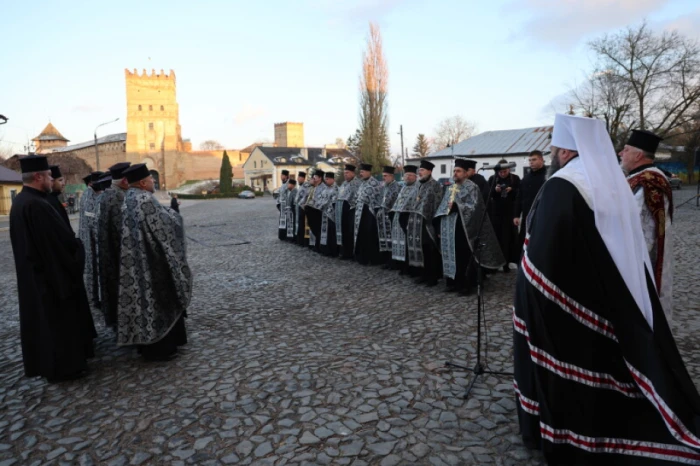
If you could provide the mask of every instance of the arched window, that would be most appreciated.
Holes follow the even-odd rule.
[[[142,111],[142,105],[138,105],[138,110],[141,111]]]
[[[162,111],[164,111],[164,107],[162,104],[160,107],[161,112]]]
[[[153,106],[151,105],[149,105],[149,111],[152,111],[153,110]]]

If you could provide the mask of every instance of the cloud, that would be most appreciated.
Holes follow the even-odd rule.
[[[90,104],[83,104],[76,106],[72,107],[71,112],[76,113],[96,113],[104,110],[104,107],[102,106]]]
[[[622,27],[642,20],[647,16],[658,11],[670,2],[667,0],[521,0],[512,2],[507,9],[512,13],[525,14],[531,17],[524,22],[522,29],[516,34],[519,39],[524,35],[529,36],[534,40],[552,45],[559,48],[568,49],[577,44],[582,39],[593,34],[599,33]]]
[[[660,27],[667,30],[674,30],[693,39],[700,39],[700,7],[694,11],[671,20],[659,24]]]
[[[352,2],[339,2],[336,0],[310,0],[311,6],[325,10],[328,17],[328,22],[330,26],[342,26],[359,27],[364,28],[370,20],[377,22],[381,21],[393,11],[415,0],[356,0]]]
[[[233,120],[236,125],[240,125],[248,123],[253,121],[267,114],[267,112],[263,107],[253,106],[249,104],[245,104],[241,110],[235,115]]]

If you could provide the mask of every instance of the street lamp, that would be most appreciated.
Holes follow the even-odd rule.
[[[113,123],[119,120],[119,118],[116,118],[116,119],[103,123],[99,125],[95,128],[94,135],[95,150],[96,160],[96,166],[95,170],[99,172],[99,157],[97,141],[97,135],[96,133],[97,129],[103,126],[108,124]]]

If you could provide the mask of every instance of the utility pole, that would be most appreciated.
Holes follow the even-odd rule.
[[[400,132],[397,134],[400,134],[401,138],[401,152],[402,168],[405,164],[404,153],[404,144],[403,131],[403,127],[404,126],[400,125]]]
[[[99,172],[99,156],[97,140],[97,136],[96,132],[99,127],[115,122],[119,120],[119,118],[116,118],[116,119],[103,123],[97,126],[94,131],[95,157],[96,155],[96,165],[95,170]]]

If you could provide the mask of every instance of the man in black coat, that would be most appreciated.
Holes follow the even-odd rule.
[[[525,224],[534,201],[540,189],[546,180],[547,167],[545,166],[542,152],[538,150],[533,150],[529,155],[528,159],[531,171],[524,176],[520,184],[520,188],[516,196],[513,217],[513,222],[516,227],[520,227],[518,239],[519,250],[521,253],[525,238]]]
[[[467,178],[478,186],[479,189],[482,194],[484,202],[486,202],[490,191],[488,182],[482,175],[478,173],[476,169],[477,161],[473,160],[464,159],[465,165],[468,167],[467,172]]]
[[[62,174],[58,165],[52,165],[50,168],[53,180],[51,188],[51,191],[47,197],[47,201],[49,202],[66,224],[72,233],[74,234],[66,209],[58,197],[62,194],[65,187],[65,179]]]
[[[488,212],[507,264],[503,266],[504,273],[509,271],[508,263],[518,263],[519,259],[518,237],[518,233],[513,221],[513,214],[515,201],[519,189],[520,179],[517,175],[511,174],[509,168],[505,168],[500,170],[489,178],[488,185],[492,187],[490,192],[491,198]],[[500,160],[498,165],[506,165],[509,163],[505,160]]]
[[[10,234],[16,270],[19,301],[21,344],[26,377],[45,376],[50,382],[77,378],[87,370],[87,359],[93,356],[93,340],[96,334],[83,282],[83,272],[85,256],[83,246],[56,211],[46,200],[52,184],[51,172],[45,156],[29,156],[20,159],[24,187],[14,200],[10,214]]]

